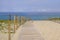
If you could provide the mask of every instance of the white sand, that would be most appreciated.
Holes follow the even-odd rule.
[[[34,25],[38,30],[44,38],[46,40],[60,40],[60,24],[50,21],[34,21],[33,23]]]
[[[5,34],[0,32],[0,40],[8,40],[8,34]]]
[[[37,32],[40,33],[40,38],[43,38],[44,40],[60,40],[60,24],[51,21],[47,21],[45,20],[45,21],[33,21],[33,22],[28,22],[28,23],[26,23],[20,27],[19,29],[16,31],[15,35],[14,35],[12,40],[20,40],[20,38],[22,37],[22,39],[21,40],[23,40],[23,38],[25,38],[26,36],[25,37],[22,37],[22,36],[24,36],[24,34],[29,34],[30,33],[30,31],[29,32],[27,30],[29,30],[28,27],[30,27],[36,30]],[[38,40],[38,39],[34,39],[34,40]],[[22,30],[25,30],[25,31],[22,31]],[[24,29],[26,28],[27,30]],[[30,30],[34,31],[31,29]],[[28,40],[27,38],[26,40]],[[34,28],[33,27],[34,27]],[[27,32],[26,31],[27,31]],[[23,33],[23,34],[22,34]],[[30,39],[31,40],[31,39]]]
[[[13,37],[13,39],[11,40],[44,40],[42,36],[41,38],[41,35],[37,30],[32,23],[33,22],[26,22],[25,24],[18,29]]]
[[[0,40],[8,40],[8,33],[1,33],[0,31]],[[11,39],[13,35],[14,34],[11,34]]]

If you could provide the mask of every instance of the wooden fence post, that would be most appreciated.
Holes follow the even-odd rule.
[[[16,30],[15,19],[15,15],[14,17],[14,34]]]
[[[8,40],[11,40],[11,15],[9,15],[8,19],[9,17],[8,22]]]
[[[14,16],[14,34],[17,29],[18,27],[18,16]]]

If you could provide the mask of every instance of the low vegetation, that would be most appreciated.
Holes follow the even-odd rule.
[[[60,20],[60,18],[49,18],[49,20]]]
[[[7,33],[8,31],[8,20],[0,20],[0,32],[2,32]],[[20,20],[16,19],[18,20],[16,23],[18,26],[17,28],[25,23],[25,22],[30,20],[30,19],[23,16],[22,16],[18,19]],[[11,25],[11,29],[10,29],[12,34],[13,32],[14,34],[14,20],[11,20],[11,24],[9,25]],[[20,25],[18,25],[18,24],[19,24]]]

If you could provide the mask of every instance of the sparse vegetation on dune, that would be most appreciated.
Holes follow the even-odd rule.
[[[49,18],[48,20],[58,23],[60,23],[60,18],[56,17],[57,18]]]
[[[14,20],[9,21],[11,22],[10,26],[11,24],[11,29],[10,29],[12,34],[13,32],[14,34],[14,24],[18,26],[17,28],[25,23],[25,22],[30,20],[30,18],[27,18],[23,16],[22,15],[19,19],[15,20],[17,22],[14,22]],[[2,32],[7,33],[8,29],[8,20],[0,20],[0,32]]]
[[[49,18],[49,20],[60,20],[60,18]]]

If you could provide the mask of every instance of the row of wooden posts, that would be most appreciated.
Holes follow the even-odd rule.
[[[9,15],[8,26],[8,40],[11,40],[11,29],[10,31],[11,27],[11,15]],[[18,18],[19,20],[18,16],[14,16],[14,34],[15,32],[18,27]],[[22,22],[21,21],[21,23],[22,23]]]
[[[11,27],[11,15],[9,15],[8,26],[8,40],[11,40],[11,29],[10,31]],[[17,16],[14,16],[14,30],[14,34],[16,30],[16,28],[17,26],[15,26],[16,25],[17,25],[17,20]]]

